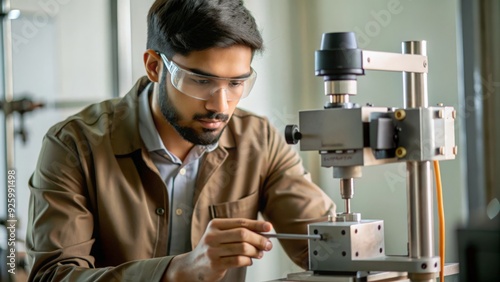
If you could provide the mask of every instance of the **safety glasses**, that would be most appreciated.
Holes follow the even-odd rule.
[[[193,98],[201,100],[208,100],[219,90],[223,89],[227,100],[230,101],[239,100],[248,96],[255,82],[257,75],[254,69],[251,67],[251,74],[248,76],[240,78],[223,78],[198,74],[184,69],[168,59],[164,54],[159,53],[171,76],[171,83],[175,88],[184,94]]]

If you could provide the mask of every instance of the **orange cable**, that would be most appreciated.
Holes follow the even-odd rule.
[[[442,187],[440,171],[439,162],[437,161],[433,161],[434,167],[434,171],[436,183],[438,212],[439,220],[439,240],[440,268],[441,268],[440,275],[440,282],[444,282],[444,274],[445,252],[445,222],[444,209],[443,200]]]

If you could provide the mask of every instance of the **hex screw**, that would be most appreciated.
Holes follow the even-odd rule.
[[[422,269],[426,269],[427,268],[427,264],[425,263],[424,262],[421,266]]]

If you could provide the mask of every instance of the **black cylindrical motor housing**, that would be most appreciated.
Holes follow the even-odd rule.
[[[356,80],[357,75],[364,75],[364,71],[362,68],[362,50],[358,48],[356,38],[354,32],[339,32],[337,33],[324,33],[322,38],[321,49],[315,52],[315,72],[316,76],[324,76],[324,81],[337,80]]]

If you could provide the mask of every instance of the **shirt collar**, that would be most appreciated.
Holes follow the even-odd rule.
[[[149,102],[149,96],[153,87],[151,83],[140,93],[138,101],[139,121],[139,132],[147,150],[150,152],[161,150],[167,151],[154,124],[150,107]]]

